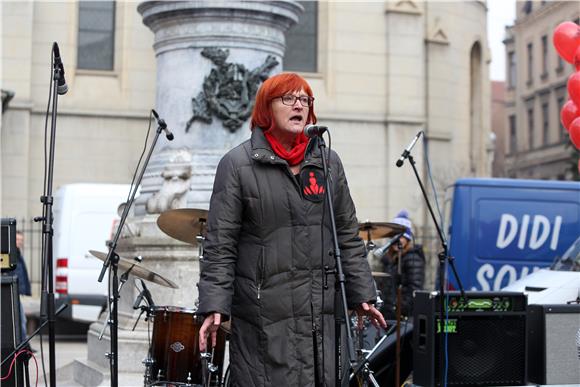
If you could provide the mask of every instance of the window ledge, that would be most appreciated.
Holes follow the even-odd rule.
[[[545,81],[546,80],[548,79],[548,72],[545,72],[540,75],[541,80]]]
[[[530,79],[526,81],[526,86],[530,87],[531,86],[533,85],[533,81]]]
[[[76,75],[87,76],[91,76],[112,77],[118,77],[119,74],[114,70],[98,70],[80,69],[76,69]]]

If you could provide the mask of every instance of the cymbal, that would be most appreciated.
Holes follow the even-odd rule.
[[[367,221],[363,223],[359,223],[359,235],[361,238],[370,240],[373,239],[378,239],[396,236],[398,234],[405,231],[405,227],[401,225],[395,223],[381,222],[373,222]]]
[[[176,289],[180,287],[168,279],[167,279],[151,270],[134,260],[122,257],[119,258],[118,268],[122,270],[130,270],[130,274],[148,281],[164,286]],[[93,250],[89,250],[89,253],[104,262],[106,259],[108,254],[106,253]]]
[[[196,236],[203,233],[204,223],[207,221],[208,211],[201,209],[183,209],[174,209],[165,211],[158,217],[157,222],[158,227],[166,234],[175,239],[191,244],[197,244]]]
[[[392,276],[388,273],[383,272],[379,272],[373,271],[371,273],[373,277],[389,277]]]

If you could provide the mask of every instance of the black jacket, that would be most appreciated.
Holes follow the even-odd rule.
[[[288,163],[274,154],[261,129],[255,129],[250,139],[226,154],[218,165],[210,207],[199,286],[199,313],[219,312],[232,318],[232,331],[230,343],[230,369],[233,386],[315,386],[313,328],[317,331],[316,348],[321,368],[322,340],[324,336],[324,358],[326,385],[334,385],[334,279],[331,274],[327,279],[328,288],[324,289],[323,266],[334,267],[329,217],[321,189],[323,176],[320,152],[313,139],[308,146],[298,179],[291,173]],[[330,159],[335,215],[343,268],[346,278],[347,302],[351,308],[363,302],[373,301],[376,297],[363,243],[359,237],[354,205],[350,195],[342,165],[336,153],[331,152]]]
[[[14,271],[14,275],[18,276],[19,292],[20,295],[24,295],[31,296],[31,287],[27,270],[25,262],[22,254],[20,250],[21,249],[17,249],[18,259],[16,267]]]
[[[425,277],[425,259],[422,246],[417,245],[402,256],[402,283],[401,312],[403,316],[412,317],[413,307],[413,291],[423,289]],[[384,317],[391,320],[396,318],[396,294],[397,263],[388,260],[386,256],[382,260],[384,267],[384,271],[390,275],[390,277],[381,279],[382,286],[379,286],[384,303],[382,310]]]

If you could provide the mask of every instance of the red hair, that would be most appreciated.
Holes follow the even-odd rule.
[[[282,73],[271,77],[264,81],[257,93],[255,104],[252,115],[250,128],[252,129],[259,127],[265,130],[271,127],[272,123],[272,118],[271,101],[275,98],[280,97],[286,94],[299,91],[303,89],[310,97],[313,97],[312,89],[304,78],[295,73]],[[314,111],[314,103],[310,106],[306,124],[315,124],[317,121]]]

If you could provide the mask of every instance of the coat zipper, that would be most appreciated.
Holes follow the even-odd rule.
[[[257,270],[258,272],[257,293],[257,299],[260,300],[261,294],[261,288],[263,284],[264,278],[264,249],[262,246],[260,250],[260,255],[258,261],[258,266]]]

